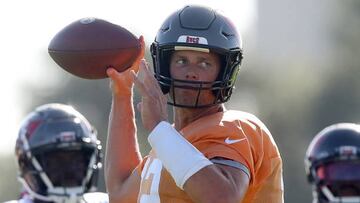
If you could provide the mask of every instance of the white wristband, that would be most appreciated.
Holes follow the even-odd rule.
[[[199,151],[172,127],[169,123],[162,121],[157,125],[149,135],[148,140],[150,144],[155,152],[157,156],[162,162],[164,166],[168,171],[174,179],[178,187],[182,189],[186,181],[194,174],[203,168],[214,163],[210,161]]]

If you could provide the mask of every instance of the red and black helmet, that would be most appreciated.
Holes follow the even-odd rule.
[[[47,104],[37,108],[24,119],[17,138],[15,151],[19,168],[19,180],[32,198],[44,201],[57,202],[76,202],[76,199],[81,199],[83,194],[96,189],[98,171],[101,166],[101,146],[95,129],[90,124],[83,115],[70,106],[62,104]]]
[[[153,60],[155,76],[159,83],[164,94],[170,93],[170,88],[177,88],[194,89],[200,91],[209,85],[215,96],[215,100],[209,106],[225,102],[229,100],[235,83],[243,55],[241,38],[234,25],[229,19],[212,9],[200,6],[185,6],[185,7],[171,14],[164,22],[159,30],[155,39],[151,47],[151,51]],[[220,57],[221,69],[215,82],[195,81],[188,81],[176,80],[170,76],[170,58],[173,52],[179,50],[188,50],[217,53]],[[169,101],[168,103],[175,106],[184,107],[202,107],[197,103],[192,106],[179,104],[174,101]],[[183,84],[190,84],[188,85],[176,85],[176,82]],[[176,94],[171,96],[175,98]]]
[[[352,202],[350,203],[360,202],[360,125],[349,123],[341,123],[339,124],[331,125],[320,132],[314,137],[307,150],[305,160],[306,171],[309,182],[313,184],[314,188],[314,199],[318,202]]]

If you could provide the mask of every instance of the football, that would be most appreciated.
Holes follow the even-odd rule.
[[[139,54],[141,46],[137,37],[136,37],[128,30],[120,26],[98,18],[83,18],[72,23],[65,27],[56,34],[51,41],[48,47],[49,56],[61,67],[68,72],[79,77],[87,79],[99,79],[107,77],[106,70],[109,67],[114,67],[117,71],[121,72],[129,68],[133,63]]]

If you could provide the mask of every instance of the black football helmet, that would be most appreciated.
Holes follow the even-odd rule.
[[[49,202],[80,202],[84,193],[95,190],[97,182],[98,170],[102,167],[101,162],[101,146],[96,131],[85,118],[71,106],[60,104],[47,104],[37,108],[24,119],[17,138],[15,151],[19,168],[19,180],[32,198],[37,200]]]
[[[331,125],[323,130],[314,137],[307,150],[305,160],[305,167],[308,179],[309,182],[313,184],[314,188],[313,187],[314,202],[324,203],[325,202],[353,203],[360,202],[360,125],[348,123],[341,123],[339,124]]]
[[[151,51],[153,60],[155,76],[159,83],[164,94],[171,92],[172,101],[167,102],[172,105],[182,107],[199,107],[210,106],[228,101],[232,93],[242,59],[243,59],[241,38],[232,22],[227,18],[221,14],[209,8],[198,6],[187,6],[170,15],[162,25],[158,32],[154,42],[151,46]],[[221,69],[215,82],[187,81],[173,79],[170,75],[170,59],[173,52],[178,50],[189,50],[205,52],[212,52],[217,53],[220,57]],[[176,104],[175,99],[174,91],[170,91],[170,88],[176,88],[193,89],[198,91],[198,98],[201,90],[206,89],[211,89],[215,96],[215,100],[210,104],[202,105],[198,104],[197,98],[194,105],[190,105]]]

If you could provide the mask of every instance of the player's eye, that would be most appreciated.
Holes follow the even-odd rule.
[[[206,69],[211,67],[212,65],[212,64],[206,61],[201,61],[203,62],[200,62],[199,66],[202,68],[206,68]]]
[[[176,64],[183,65],[185,65],[187,61],[185,59],[181,58],[177,60],[176,59]]]

